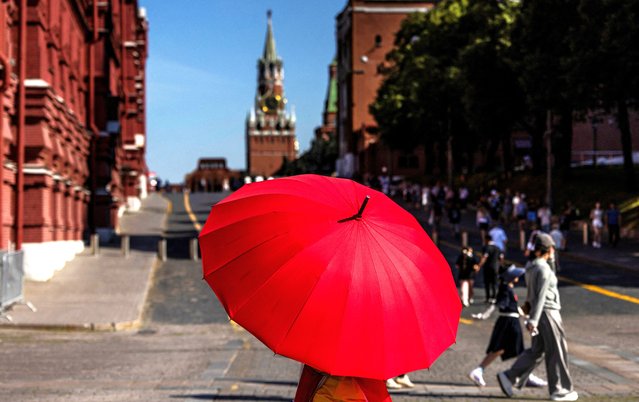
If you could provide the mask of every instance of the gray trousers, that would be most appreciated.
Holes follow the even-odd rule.
[[[545,357],[548,385],[550,394],[571,392],[574,388],[568,367],[567,345],[561,316],[558,310],[544,310],[541,315],[538,326],[539,334],[533,337],[531,346],[519,355],[510,369],[505,372],[506,376],[519,388],[523,386],[531,372],[538,366]]]

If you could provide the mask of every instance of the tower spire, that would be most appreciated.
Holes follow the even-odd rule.
[[[267,12],[267,32],[265,44],[264,48],[263,57],[264,61],[270,61],[274,62],[277,61],[277,56],[275,43],[272,26],[272,11],[269,9]]]

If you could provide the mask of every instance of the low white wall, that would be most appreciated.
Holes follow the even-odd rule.
[[[76,255],[84,250],[84,242],[80,240],[74,241],[57,241],[38,243],[25,243],[21,246],[24,251],[24,267],[25,279],[29,280],[42,282],[47,281],[52,278],[55,272],[64,268],[65,264],[75,258]]]

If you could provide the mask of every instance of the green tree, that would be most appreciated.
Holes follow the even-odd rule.
[[[392,147],[408,149],[421,144],[425,145],[427,162],[436,159],[433,151],[447,149],[449,158],[455,155],[457,169],[461,166],[459,160],[465,160],[466,167],[472,170],[473,156],[479,146],[487,146],[488,166],[495,166],[494,156],[501,143],[505,157],[510,156],[510,133],[522,103],[510,62],[506,58],[510,42],[510,31],[516,16],[517,4],[509,1],[471,2],[467,0],[449,0],[441,2],[427,14],[415,14],[406,19],[396,37],[395,49],[387,55],[388,66],[384,71],[385,78],[370,109],[377,121],[384,140]],[[441,172],[447,161],[441,156],[438,160]],[[510,167],[509,158],[504,158],[504,168]],[[427,173],[432,172],[432,166],[427,166]]]
[[[632,155],[632,144],[628,109],[636,109],[639,96],[639,23],[639,2],[620,0],[580,0],[578,8],[579,25],[571,37],[572,69],[571,77],[575,87],[579,88],[580,96],[584,101],[581,105],[582,109],[614,111],[620,132],[623,154],[623,164],[628,191],[637,190],[637,184]]]
[[[546,119],[548,110],[560,118],[553,134],[553,148],[555,156],[555,166],[568,172],[571,158],[573,113],[575,104],[579,98],[569,79],[571,68],[571,58],[569,42],[572,33],[577,25],[577,4],[579,0],[532,0],[522,2],[519,15],[512,34],[513,45],[511,49],[511,55],[521,87],[526,97],[526,112],[519,124],[531,134],[533,143],[532,156],[534,169],[539,173],[544,164],[543,137],[546,128]]]

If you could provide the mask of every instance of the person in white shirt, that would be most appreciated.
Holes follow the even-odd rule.
[[[504,253],[506,252],[508,239],[506,233],[502,227],[500,222],[498,222],[497,225],[492,228],[489,232],[490,237],[497,247]]]
[[[552,214],[551,210],[547,204],[545,204],[540,208],[538,209],[537,213],[539,221],[541,228],[545,233],[549,233],[551,228],[551,222]]]

